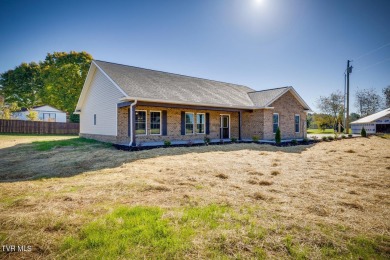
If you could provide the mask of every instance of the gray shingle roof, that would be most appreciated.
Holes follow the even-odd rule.
[[[240,85],[187,76],[164,72],[141,68],[113,63],[95,60],[93,62],[109,76],[125,93],[129,98],[133,98],[149,100],[158,100],[158,102],[164,102],[181,103],[195,105],[195,104],[249,109],[266,107],[290,89],[306,109],[310,109],[308,106],[292,87],[286,87],[259,91],[255,91],[248,87]]]
[[[283,87],[281,88],[271,89],[259,91],[252,92],[248,93],[249,96],[252,101],[254,106],[261,107],[267,106],[270,102],[275,100],[278,96],[279,97],[290,88],[288,87]]]
[[[254,106],[247,93],[255,90],[245,86],[203,79],[175,74],[146,69],[123,65],[94,60],[95,62],[117,85],[121,87],[128,96],[132,97],[180,102],[220,105],[224,107],[247,106]]]

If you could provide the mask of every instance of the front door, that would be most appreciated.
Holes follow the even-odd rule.
[[[221,135],[221,139],[229,139],[230,137],[230,124],[229,119],[230,119],[229,115],[221,115],[220,121],[221,125],[220,131]]]

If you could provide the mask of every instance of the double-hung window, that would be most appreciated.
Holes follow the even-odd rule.
[[[294,116],[295,124],[295,132],[298,133],[300,132],[300,115],[296,115]]]
[[[147,120],[147,116],[146,111],[138,110],[136,110],[135,115],[135,129],[136,135],[146,135],[147,131],[147,123],[146,125]]]
[[[185,113],[185,134],[193,134],[194,132],[194,113]]]
[[[150,126],[150,134],[153,135],[160,135],[161,133],[161,112],[159,111],[156,112],[152,111],[150,113],[150,121],[151,119]]]
[[[197,114],[197,124],[196,133],[199,134],[204,134],[205,132],[205,114],[203,113],[199,113],[201,114]]]
[[[279,115],[278,113],[274,113],[273,116],[273,133],[275,134],[279,126]]]

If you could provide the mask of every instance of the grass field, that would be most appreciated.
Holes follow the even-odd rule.
[[[49,258],[96,259],[213,259],[262,258],[321,259],[390,259],[390,139],[376,137],[348,139],[305,146],[281,147],[251,144],[234,144],[217,146],[166,148],[135,152],[119,151],[105,144],[71,137],[1,136],[0,143],[0,245],[30,245],[33,251],[8,253],[0,251],[0,259],[45,259]]]
[[[320,129],[307,129],[307,133],[310,134],[334,134],[334,129],[326,129],[323,131]]]

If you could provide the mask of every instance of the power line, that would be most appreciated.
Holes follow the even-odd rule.
[[[383,60],[376,63],[370,65],[358,70],[356,70],[356,72],[360,72],[368,69],[375,66],[385,62],[390,61],[390,58],[387,58]]]
[[[390,42],[386,44],[381,46],[366,53],[362,55],[361,55],[354,60],[355,61],[360,59],[377,51],[388,46],[390,46]]]

